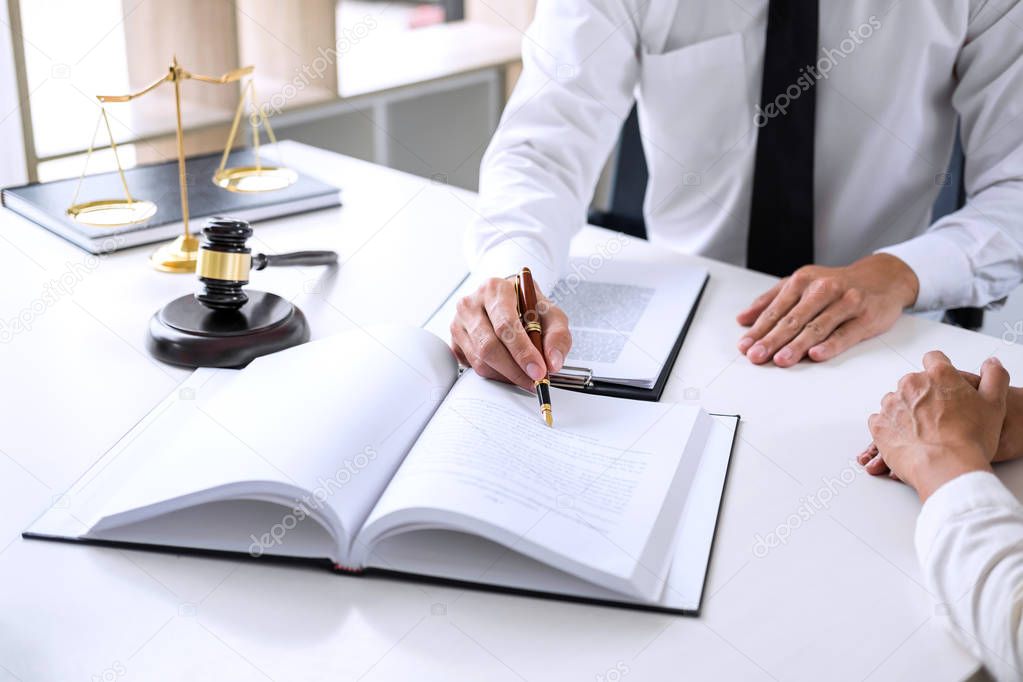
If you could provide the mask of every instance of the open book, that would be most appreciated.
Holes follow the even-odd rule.
[[[24,534],[32,537],[326,560],[338,570],[355,573],[400,573],[581,599],[629,603],[682,612],[698,610],[736,419],[716,419],[694,406],[638,402],[556,391],[556,429],[543,425],[533,395],[459,370],[448,348],[432,334],[415,328],[386,327],[352,331],[257,359],[243,370],[200,370],[140,422]]]

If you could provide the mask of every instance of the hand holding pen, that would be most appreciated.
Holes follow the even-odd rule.
[[[534,281],[534,291],[543,332],[542,337],[542,351],[538,351],[526,332],[519,315],[515,280],[519,278],[517,273],[514,277],[486,279],[475,291],[459,300],[455,316],[450,326],[452,350],[462,365],[471,366],[480,376],[515,384],[533,393],[535,381],[561,369],[572,345],[567,316],[559,307],[545,297]]]

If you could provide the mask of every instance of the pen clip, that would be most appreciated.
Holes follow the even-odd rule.
[[[553,386],[562,387],[591,388],[593,384],[593,372],[590,368],[564,365],[559,372],[550,374],[550,381]]]

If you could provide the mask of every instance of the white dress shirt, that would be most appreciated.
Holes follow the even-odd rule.
[[[1023,507],[997,477],[988,472],[974,472],[957,477],[936,490],[925,503],[918,518],[915,542],[926,586],[941,602],[950,622],[952,634],[983,662],[989,671],[999,680],[1023,680],[1023,526]]]
[[[768,0],[539,0],[536,16],[523,41],[523,71],[481,166],[479,215],[469,241],[476,275],[504,276],[528,264],[546,289],[565,272],[569,240],[581,226],[598,178],[633,102],[638,101],[641,131],[650,174],[644,209],[649,240],[673,249],[745,265],[757,122],[782,107],[759,110]],[[988,304],[1002,299],[1020,282],[1023,269],[1023,5],[1015,0],[944,0],[928,2],[881,0],[820,0],[819,61],[790,91],[804,97],[809,83],[816,89],[815,207],[816,263],[837,267],[882,249],[903,259],[921,280],[917,310]],[[931,207],[945,177],[957,119],[961,119],[966,164],[967,207],[931,225]]]

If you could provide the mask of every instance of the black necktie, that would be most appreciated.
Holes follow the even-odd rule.
[[[814,262],[813,231],[813,192],[814,132],[818,22],[818,0],[769,0],[761,100],[756,116],[758,132],[747,254],[747,267],[784,278],[800,267]]]

